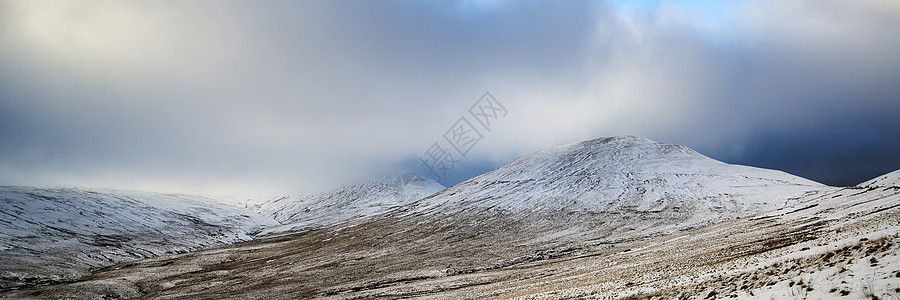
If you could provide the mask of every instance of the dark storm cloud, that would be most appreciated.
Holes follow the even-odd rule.
[[[741,154],[733,158],[725,156],[719,158],[726,161],[782,170],[835,186],[852,186],[879,175],[900,169],[900,158],[894,149],[900,148],[900,139],[894,138],[896,128],[900,128],[900,121],[885,118],[877,119],[866,117],[848,117],[844,116],[833,120],[829,123],[810,128],[799,128],[780,130],[772,132],[759,132],[747,140],[747,144]]]
[[[491,91],[510,111],[451,176],[461,180],[540,148],[603,136],[631,134],[692,146],[714,158],[787,170],[835,185],[861,180],[900,166],[888,152],[899,143],[894,115],[899,111],[900,47],[900,8],[891,1],[740,1],[728,5],[686,1],[661,1],[633,7],[618,1],[515,2],[511,1],[271,1],[259,2],[215,1],[0,1],[0,184],[83,185],[199,192],[268,189],[293,190],[325,186],[357,176],[393,170],[423,171],[409,166],[485,91]]]
[[[889,150],[900,144],[896,115],[900,110],[900,87],[893,83],[900,79],[900,62],[892,53],[900,50],[900,41],[894,38],[900,28],[897,4],[874,1],[855,3],[828,1],[820,3],[791,2],[785,6],[765,2],[755,7],[746,7],[741,17],[745,25],[738,46],[721,49],[717,57],[724,79],[712,99],[705,100],[705,114],[698,114],[695,124],[679,130],[700,133],[695,142],[687,142],[710,156],[732,162],[783,170],[832,185],[851,185],[900,168],[900,160]],[[795,22],[760,22],[755,20],[772,18]],[[720,130],[709,129],[710,124]]]

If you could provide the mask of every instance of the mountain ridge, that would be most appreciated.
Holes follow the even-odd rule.
[[[308,230],[331,225],[353,219],[375,215],[382,213],[428,196],[446,188],[435,181],[414,173],[389,174],[363,180],[359,180],[341,185],[329,191],[316,194],[302,194],[286,196],[277,196],[252,207],[261,214],[270,216],[279,221],[282,225],[265,231],[265,234],[302,230]]]

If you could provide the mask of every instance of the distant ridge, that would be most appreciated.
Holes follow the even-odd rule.
[[[306,230],[334,224],[352,219],[375,215],[401,206],[423,198],[444,189],[442,185],[431,179],[412,173],[393,175],[385,175],[371,179],[358,181],[342,185],[330,191],[320,194],[283,196],[275,197],[255,207],[262,215],[271,216],[284,225],[266,231],[273,233],[294,230]]]

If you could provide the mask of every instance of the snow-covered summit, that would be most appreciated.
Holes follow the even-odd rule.
[[[896,170],[873,179],[859,184],[858,187],[900,187],[900,170]]]
[[[358,181],[342,185],[325,193],[310,195],[296,195],[275,197],[261,204],[257,208],[261,214],[271,216],[286,226],[273,229],[272,232],[307,229],[329,225],[359,217],[375,215],[420,199],[444,189],[442,185],[431,179],[412,173],[396,175],[386,175],[371,179]]]
[[[741,216],[786,205],[793,198],[808,190],[825,187],[818,183],[779,171],[727,164],[707,157],[685,146],[660,143],[632,136],[624,136],[591,140],[542,150],[516,160],[498,169],[474,178],[431,197],[426,201],[432,206],[446,202],[467,203],[481,207],[494,207],[515,210],[563,210],[606,212],[654,212],[669,211],[687,213],[705,214],[704,219]]]

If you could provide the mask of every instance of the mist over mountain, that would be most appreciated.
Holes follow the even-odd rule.
[[[271,217],[284,225],[267,231],[272,232],[311,229],[331,225],[359,217],[375,215],[407,204],[425,197],[445,188],[430,178],[426,178],[414,173],[408,173],[397,175],[387,175],[367,180],[362,180],[342,185],[324,193],[307,195],[303,194],[286,196],[276,196],[250,207],[257,210],[260,214]]]

